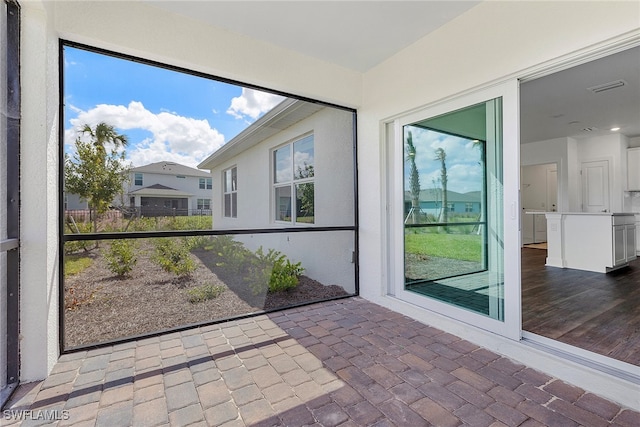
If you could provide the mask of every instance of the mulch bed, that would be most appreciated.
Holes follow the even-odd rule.
[[[151,245],[145,241],[138,253],[138,261],[130,275],[120,278],[108,270],[100,249],[93,249],[89,255],[93,260],[92,265],[78,274],[65,278],[64,347],[68,349],[156,332],[188,325],[212,321],[319,300],[348,295],[341,286],[333,285],[327,286],[303,275],[297,287],[287,291],[255,295],[241,275],[230,275],[220,266],[215,254],[200,249],[192,252],[197,268],[190,276],[181,278],[164,271],[150,259]],[[188,290],[206,284],[223,286],[224,290],[218,297],[197,303],[189,302]]]

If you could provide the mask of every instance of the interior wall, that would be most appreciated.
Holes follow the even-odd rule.
[[[628,143],[627,138],[619,134],[611,134],[611,135],[580,139],[577,144],[578,150],[578,161],[580,166],[584,162],[602,160],[609,160],[609,176],[610,208],[611,212],[623,212],[623,192],[626,188],[626,150]],[[576,188],[569,188],[569,191],[582,191],[582,183]]]
[[[569,177],[569,166],[575,164],[575,158],[569,150],[572,140],[569,138],[560,138],[549,140],[530,143],[521,145],[521,155],[520,162],[521,166],[527,166],[554,163],[557,163],[558,185],[558,211],[570,211],[577,208],[576,204],[570,200]]]

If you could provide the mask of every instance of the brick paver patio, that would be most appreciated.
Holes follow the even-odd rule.
[[[458,338],[356,297],[313,305],[93,350],[64,355],[44,382],[22,385],[3,414],[2,425],[151,426],[304,426],[460,426],[640,426],[640,414]]]

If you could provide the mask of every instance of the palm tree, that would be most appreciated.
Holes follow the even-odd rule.
[[[115,149],[121,147],[125,148],[128,143],[127,135],[118,134],[114,127],[103,122],[96,124],[96,126],[93,130],[89,124],[84,124],[84,125],[81,131],[84,134],[89,134],[95,147],[105,153],[105,145],[109,143],[113,144]]]
[[[446,151],[441,147],[435,150],[436,157],[435,160],[439,160],[441,163],[441,177],[440,177],[442,188],[442,204],[441,217],[440,222],[446,223],[448,219],[448,210],[447,181],[448,181],[446,165]]]
[[[418,215],[420,211],[419,199],[420,197],[420,189],[419,172],[417,168],[415,160],[416,154],[416,149],[413,143],[412,134],[409,130],[406,145],[407,159],[410,163],[410,168],[409,185],[411,197],[411,209],[412,223],[414,224],[418,223]]]
[[[97,218],[108,210],[116,195],[122,192],[123,184],[126,180],[128,168],[124,164],[125,154],[123,150],[118,153],[118,149],[127,145],[128,141],[127,137],[116,132],[114,127],[102,122],[93,128],[86,123],[79,132],[90,135],[90,141],[84,141],[80,138],[75,139],[76,153],[71,157],[65,154],[65,191],[77,195],[88,202],[90,214],[93,224],[94,232],[97,232]],[[108,151],[106,145],[110,145]]]

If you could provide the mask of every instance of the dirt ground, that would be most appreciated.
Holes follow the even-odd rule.
[[[213,253],[201,249],[191,252],[197,268],[190,276],[182,278],[164,271],[151,261],[149,248],[138,250],[138,262],[130,275],[120,278],[107,269],[101,249],[91,250],[92,265],[80,273],[65,278],[64,345],[66,349],[151,333],[187,325],[213,321],[261,311],[340,296],[349,295],[341,286],[335,285],[326,286],[303,275],[298,286],[293,290],[255,295],[241,275],[232,275],[224,271]],[[202,285],[221,285],[224,290],[218,297],[197,303],[190,302],[188,291]]]

